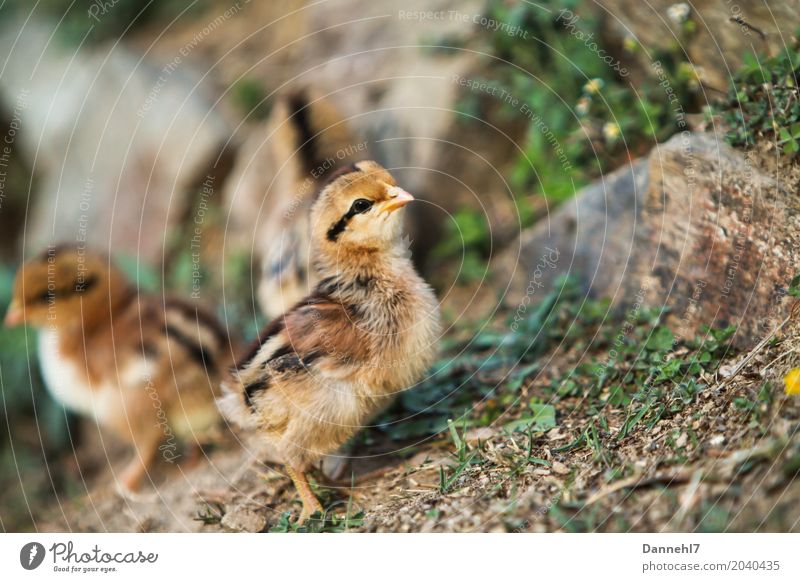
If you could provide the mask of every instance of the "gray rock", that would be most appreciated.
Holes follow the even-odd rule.
[[[221,525],[228,530],[236,532],[256,533],[261,531],[266,527],[267,521],[263,512],[259,512],[250,506],[242,505],[234,507],[224,515],[221,521]]]
[[[611,298],[618,311],[633,313],[640,304],[668,308],[666,323],[682,337],[692,337],[706,325],[711,327],[738,326],[735,343],[744,348],[755,344],[787,315],[785,290],[800,256],[800,201],[779,182],[753,165],[744,154],[726,145],[710,134],[680,134],[654,149],[648,157],[619,170],[583,190],[576,198],[524,233],[496,262],[494,289],[507,289],[506,302],[511,308],[535,302],[546,294],[559,274],[571,273],[589,296]]]
[[[182,60],[160,63],[150,61],[123,44],[100,46],[90,49],[67,49],[50,38],[52,26],[31,20],[24,26],[13,20],[0,31],[0,48],[9,60],[0,77],[0,100],[12,106],[20,91],[27,91],[27,106],[21,121],[20,144],[34,164],[33,172],[39,177],[37,196],[32,200],[26,239],[27,250],[36,252],[49,242],[72,242],[84,240],[98,248],[138,255],[146,262],[159,265],[166,240],[180,219],[184,217],[206,176],[215,174],[214,164],[231,132],[228,124],[208,100],[196,90],[196,74]]]
[[[636,249],[633,243],[641,211],[648,178],[648,165],[646,160],[639,160],[605,176],[579,193],[532,227],[522,232],[518,240],[500,255],[492,266],[493,285],[496,289],[505,290],[505,303],[511,306],[537,302],[547,294],[562,275],[571,274],[577,279],[586,294],[605,296],[619,288],[624,280],[627,265]]]

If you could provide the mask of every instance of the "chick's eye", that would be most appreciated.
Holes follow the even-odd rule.
[[[367,212],[371,207],[373,203],[369,200],[361,198],[354,201],[351,207],[352,212],[359,214]]]

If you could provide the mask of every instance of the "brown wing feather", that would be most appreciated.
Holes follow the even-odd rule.
[[[357,363],[365,361],[369,356],[369,344],[360,328],[358,319],[353,310],[342,304],[327,297],[313,296],[313,302],[308,302],[289,313],[286,319],[286,337],[294,352],[302,357],[313,354],[318,358],[327,358],[334,357],[340,363]]]
[[[241,393],[241,401],[254,411],[257,407],[254,398],[280,379],[291,380],[300,375],[309,373],[312,367],[321,372],[330,365],[341,371],[343,365],[356,365],[369,357],[369,345],[354,316],[353,310],[324,294],[317,292],[296,305],[284,315],[271,322],[260,335],[258,344],[236,368],[234,384]]]

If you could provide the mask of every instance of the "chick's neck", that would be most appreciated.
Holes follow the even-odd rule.
[[[389,248],[344,246],[337,247],[335,252],[326,252],[320,248],[316,254],[314,267],[323,289],[326,293],[343,298],[350,295],[360,297],[385,283],[391,286],[393,281],[400,281],[408,277],[413,272],[413,268],[400,241]]]

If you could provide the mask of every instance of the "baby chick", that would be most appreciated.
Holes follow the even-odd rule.
[[[195,443],[219,418],[215,404],[216,390],[222,374],[233,362],[227,336],[214,317],[193,305],[177,299],[153,295],[140,295],[108,258],[74,247],[58,245],[22,265],[14,283],[13,300],[5,318],[6,327],[25,323],[39,329],[39,359],[46,386],[57,401],[74,412],[90,417],[134,446],[135,456],[118,477],[124,492],[136,490],[160,448],[164,458],[171,462],[178,456],[176,439],[185,439]]]
[[[414,198],[396,185],[392,176],[376,162],[365,161],[339,171],[319,194],[311,212],[311,262],[319,282],[314,291],[264,328],[256,344],[222,386],[226,395],[219,401],[223,415],[242,427],[258,430],[266,439],[295,484],[303,504],[300,522],[321,508],[308,483],[306,473],[325,455],[335,451],[398,393],[418,382],[433,360],[440,327],[438,305],[434,292],[415,271],[402,240],[402,212],[398,212]]]

